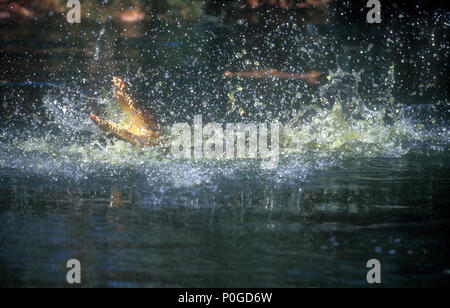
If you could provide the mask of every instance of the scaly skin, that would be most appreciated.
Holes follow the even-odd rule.
[[[160,136],[157,122],[156,121],[155,116],[149,113],[134,101],[126,91],[126,85],[123,79],[119,77],[114,77],[113,82],[115,90],[115,95],[114,95],[126,117],[125,121],[120,124],[105,120],[93,114],[90,115],[91,120],[102,130],[109,133],[122,140],[142,147],[150,147],[158,144]]]

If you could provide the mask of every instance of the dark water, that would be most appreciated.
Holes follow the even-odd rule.
[[[320,16],[278,12],[275,16],[240,14],[222,20],[213,13],[193,23],[149,22],[139,26],[100,25],[94,24],[69,25],[53,19],[45,23],[0,26],[0,262],[1,286],[67,286],[65,265],[68,259],[79,259],[82,265],[82,286],[144,287],[365,287],[368,259],[379,259],[382,265],[382,287],[448,286],[450,281],[449,206],[448,37],[449,14],[443,11],[372,25],[347,20],[336,10]],[[202,115],[205,122],[281,122],[282,130],[280,163],[275,170],[262,170],[257,160],[210,161],[174,160],[160,149],[138,149],[104,135],[89,119],[89,111],[111,116],[111,78],[118,74],[130,82],[132,97],[157,114],[166,129],[179,120],[192,124],[194,115]],[[299,73],[315,70],[323,72],[320,87],[297,80],[274,80],[231,79],[223,76],[225,71],[247,71],[259,67]]]

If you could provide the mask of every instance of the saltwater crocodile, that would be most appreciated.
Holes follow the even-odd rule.
[[[119,103],[122,110],[126,116],[125,120],[120,123],[115,123],[101,118],[96,115],[91,113],[90,117],[98,126],[102,130],[109,133],[122,140],[132,144],[144,147],[149,146],[154,146],[158,144],[160,140],[160,131],[155,116],[151,114],[134,101],[126,91],[126,85],[123,79],[119,77],[114,77],[113,79],[115,98]]]

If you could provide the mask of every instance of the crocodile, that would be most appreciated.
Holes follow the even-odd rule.
[[[125,116],[125,120],[120,123],[116,123],[103,119],[92,113],[90,115],[91,120],[102,130],[108,133],[110,133],[117,138],[136,146],[147,147],[157,146],[160,142],[160,130],[155,115],[150,113],[134,101],[131,96],[127,93],[125,81],[119,77],[113,77],[114,93],[114,97],[118,102]]]
[[[126,84],[122,78],[118,77],[114,77],[112,81],[114,86],[114,97],[118,102],[125,116],[125,120],[120,123],[116,123],[104,119],[92,113],[90,115],[91,120],[103,131],[111,134],[117,138],[136,146],[147,147],[158,146],[161,142],[161,137],[160,128],[156,120],[155,115],[150,113],[133,100],[131,96],[127,93]],[[282,72],[272,69],[267,70],[256,70],[249,72],[240,72],[236,73],[230,72],[225,72],[224,75],[228,77],[274,78],[299,78],[313,85],[318,84],[317,78],[321,76],[321,72],[313,71],[303,74],[298,74]]]

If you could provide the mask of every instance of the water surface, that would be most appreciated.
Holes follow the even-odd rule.
[[[449,286],[449,202],[448,69],[448,12],[439,12],[377,25],[349,22],[336,10],[317,23],[305,22],[305,16],[286,13],[257,19],[242,13],[224,21],[212,14],[191,23],[147,22],[138,26],[84,23],[72,26],[56,20],[38,24],[4,25],[0,27],[0,223],[1,286],[67,286],[65,262],[73,258],[81,260],[83,287],[299,287],[366,287],[366,263],[370,258],[381,260],[383,287]],[[258,160],[175,160],[163,149],[138,149],[105,135],[88,119],[91,111],[113,118],[118,116],[111,93],[111,78],[118,74],[130,82],[132,97],[157,114],[166,131],[177,121],[192,123],[194,115],[202,115],[205,122],[278,122],[282,125],[280,163],[274,170],[262,170]],[[299,80],[257,79],[231,79],[224,76],[224,71],[244,71],[266,67],[299,73],[315,70],[323,72],[320,87]]]

